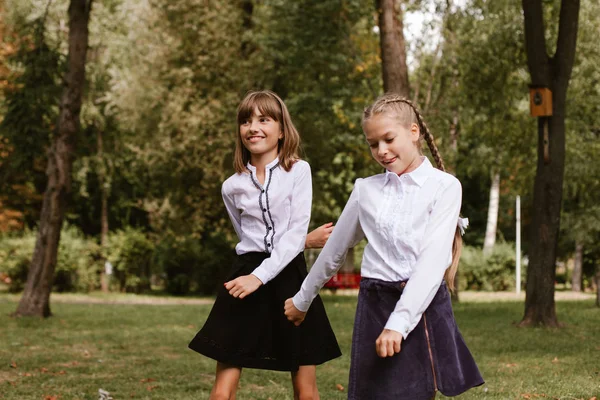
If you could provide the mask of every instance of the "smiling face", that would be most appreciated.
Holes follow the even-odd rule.
[[[278,147],[279,139],[283,138],[283,133],[281,128],[281,124],[272,117],[263,114],[258,107],[255,107],[251,115],[244,120],[240,122],[239,130],[240,138],[244,147],[251,153],[251,159],[257,157],[263,157],[271,159],[275,159],[278,153]]]
[[[372,154],[377,162],[389,171],[399,175],[410,172],[417,168],[421,164],[420,151],[418,145],[420,132],[417,124],[411,123],[408,128],[401,124],[398,119],[390,112],[373,115],[363,123],[363,129]]]

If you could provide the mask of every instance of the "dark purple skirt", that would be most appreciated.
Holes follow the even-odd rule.
[[[401,352],[391,357],[381,358],[376,355],[375,341],[383,330],[402,293],[405,282],[389,282],[364,277],[361,282],[353,334],[349,391],[348,400],[431,400],[438,390],[446,396],[456,396],[471,388],[485,383],[482,376],[456,325],[447,286],[443,283],[418,324],[415,328],[401,344]]]
[[[315,298],[302,324],[297,327],[284,316],[284,301],[296,294],[307,274],[304,257],[302,252],[272,280],[244,299],[233,298],[224,287],[220,289],[210,314],[203,327],[191,341],[189,347],[195,351],[220,362],[240,367],[285,371],[297,371],[300,365],[318,365],[340,356],[341,352],[325,311],[324,306],[320,297]],[[249,274],[269,255],[265,253],[247,253],[236,257],[231,271],[225,281]]]

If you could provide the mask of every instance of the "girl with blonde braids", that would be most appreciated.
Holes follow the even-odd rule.
[[[484,382],[475,362],[458,329],[454,318],[448,289],[452,289],[462,246],[461,233],[468,221],[459,217],[462,194],[461,184],[455,177],[445,172],[442,158],[420,113],[410,101],[393,94],[385,94],[365,109],[362,123],[367,142],[376,161],[386,169],[385,173],[358,180],[332,234],[297,294],[285,302],[285,315],[298,326],[304,320],[305,314],[319,290],[340,268],[349,249],[365,237],[369,243],[365,248],[361,268],[361,280],[353,335],[348,399],[353,400],[432,399],[438,390],[446,396],[455,396]],[[421,142],[427,142],[438,168],[434,168],[428,159],[422,155]]]

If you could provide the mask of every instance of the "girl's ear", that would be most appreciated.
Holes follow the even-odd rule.
[[[279,140],[283,139],[284,135],[283,131],[280,131],[280,133],[278,137]]]
[[[414,142],[418,141],[420,138],[420,130],[418,124],[414,123],[412,123],[410,129],[411,140]]]

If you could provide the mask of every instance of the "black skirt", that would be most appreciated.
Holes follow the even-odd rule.
[[[284,301],[296,294],[307,274],[306,265],[302,252],[272,280],[244,299],[233,298],[223,286],[219,290],[216,300],[205,324],[189,344],[189,348],[214,360],[239,367],[284,371],[297,371],[300,365],[318,365],[340,356],[341,352],[325,311],[322,301],[319,296],[314,300],[303,322],[298,328],[284,316]],[[249,274],[270,255],[264,253],[247,253],[236,257],[231,271],[225,282]]]
[[[485,383],[477,366],[462,337],[455,322],[447,286],[443,283],[416,327],[401,344],[401,352],[391,357],[383,358],[377,357],[375,345],[376,340],[383,330],[401,295],[406,282],[388,282],[364,277],[361,282],[353,335],[349,389],[349,400],[430,400],[438,390],[446,396],[456,396],[471,388]]]

